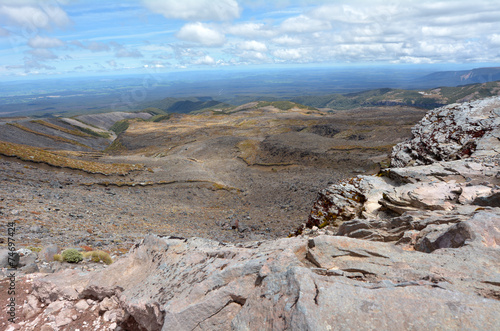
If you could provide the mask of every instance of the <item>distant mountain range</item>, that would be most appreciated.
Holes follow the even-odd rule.
[[[375,89],[353,93],[320,95],[311,95],[288,98],[276,98],[256,96],[252,97],[245,96],[232,98],[226,102],[221,102],[210,97],[168,98],[144,104],[143,110],[154,115],[159,115],[169,113],[180,113],[201,112],[209,110],[219,110],[226,113],[254,107],[256,105],[263,106],[267,104],[272,105],[279,109],[286,110],[293,107],[309,107],[327,110],[346,110],[364,107],[395,106],[409,106],[427,109],[431,109],[452,103],[470,101],[492,96],[500,95],[500,81],[466,85],[454,87],[441,87],[429,89],[412,90],[385,88]]]
[[[471,84],[483,83],[500,80],[500,67],[490,67],[488,68],[478,68],[470,70],[458,71],[447,71],[437,72],[424,76],[413,81],[414,84],[429,87],[429,83],[435,86],[455,86]]]
[[[430,109],[457,102],[471,101],[487,97],[500,95],[500,81],[466,85],[454,87],[441,87],[429,89],[415,90],[410,90],[383,88],[353,93],[343,94],[336,94],[321,96],[307,96],[292,98],[290,101],[317,108],[328,108],[341,110],[350,109],[361,107],[384,106],[395,106],[399,105],[412,106],[426,109]]]
[[[329,68],[273,69],[268,71],[228,72],[210,72],[212,74],[168,77],[158,76],[158,84],[144,87],[144,77],[117,77],[106,79],[66,79],[52,82],[48,81],[0,83],[0,117],[31,116],[41,117],[68,116],[115,111],[139,111],[146,108],[155,108],[154,114],[175,113],[187,113],[206,109],[227,108],[257,101],[291,101],[317,108],[348,109],[364,106],[393,105],[411,105],[427,109],[453,102],[462,101],[498,94],[498,85],[493,81],[500,81],[500,67],[479,68],[470,70],[433,72],[397,67]]]

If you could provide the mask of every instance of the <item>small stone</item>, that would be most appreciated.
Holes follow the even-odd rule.
[[[75,304],[75,308],[80,311],[84,311],[88,309],[89,307],[89,306],[88,302],[83,299],[82,299]]]

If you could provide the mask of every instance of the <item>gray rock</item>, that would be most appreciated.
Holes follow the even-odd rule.
[[[47,245],[49,246],[45,246],[41,251],[40,250],[39,257],[41,261],[49,262],[54,261],[53,257],[55,254],[59,254],[61,253],[61,249],[56,245]]]
[[[19,264],[20,259],[20,255],[16,252],[12,252],[5,248],[1,248],[3,249],[0,249],[0,267],[3,268],[16,268]]]
[[[495,283],[500,274],[498,237],[489,233],[490,228],[497,226],[493,212],[478,212],[470,223],[471,244],[453,249],[440,249],[439,255],[404,250],[392,244],[368,241],[339,236],[320,236],[309,239],[293,238],[239,245],[224,244],[198,238],[180,240],[148,236],[125,257],[101,271],[79,275],[75,273],[55,274],[35,281],[33,294],[40,298],[61,296],[61,287],[74,289],[73,300],[99,298],[98,306],[106,313],[106,319],[125,329],[168,330],[191,330],[196,329],[239,330],[272,329],[317,330],[357,328],[363,329],[368,325],[382,329],[399,330],[411,325],[418,329],[436,328],[457,329],[466,325],[473,329],[496,329],[500,324],[500,301],[492,299],[497,287]]]
[[[497,192],[493,194],[488,196],[482,196],[476,197],[472,203],[472,204],[481,206],[500,207],[500,192]]]
[[[48,303],[54,302],[62,298],[66,300],[74,300],[78,299],[80,294],[86,286],[88,279],[84,274],[72,269],[64,269],[60,271],[43,277],[33,280],[33,289],[32,294],[36,296],[40,301]]]
[[[20,257],[19,265],[20,267],[27,266],[27,265],[35,263],[37,259],[37,254],[33,252],[30,251],[30,254],[24,255]]]
[[[25,273],[26,274],[34,273],[39,271],[38,265],[35,263],[30,263],[25,266],[21,268],[21,271]]]
[[[84,311],[88,309],[90,307],[86,300],[82,299],[83,300],[79,300],[75,305],[75,309],[79,310],[80,311]]]
[[[22,312],[23,312],[24,319],[29,319],[35,316],[40,313],[41,309],[41,307],[39,307],[39,303],[36,297],[32,295],[28,295],[26,301],[23,306]]]
[[[429,111],[425,116],[412,130],[412,138],[406,142],[395,146],[392,152],[391,165],[395,167],[404,167],[410,165],[419,165],[430,164],[440,161],[448,161],[475,156],[492,156],[500,152],[500,145],[497,138],[500,134],[500,117],[493,109],[500,107],[500,97],[493,97],[468,103],[453,104]]]
[[[435,225],[427,227],[421,234],[421,238],[418,239],[414,247],[419,251],[429,253],[441,248],[457,248],[462,246],[473,237],[470,229],[465,222],[459,222],[461,223],[450,225]]]
[[[332,185],[319,192],[318,196],[309,216],[306,226],[310,228],[313,226],[317,226],[328,223],[332,225],[358,217],[363,217],[367,218],[379,216],[381,206],[378,202],[384,194],[392,190],[394,185],[390,179],[386,177],[364,176],[357,176],[341,183]]]

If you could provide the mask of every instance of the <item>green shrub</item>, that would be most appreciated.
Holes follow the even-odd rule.
[[[83,260],[83,256],[81,252],[80,252],[75,249],[67,249],[62,252],[62,256],[63,260],[69,263],[78,263]]]
[[[115,132],[116,135],[118,135],[123,132],[127,130],[129,126],[129,122],[127,119],[116,122],[112,125],[110,129],[111,131]]]

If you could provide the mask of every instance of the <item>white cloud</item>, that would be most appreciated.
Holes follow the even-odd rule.
[[[253,51],[243,51],[235,54],[244,61],[250,62],[253,63],[266,63],[270,62],[270,61],[269,57],[265,54],[261,52]]]
[[[35,49],[28,51],[33,57],[40,61],[57,59],[59,57],[58,56],[54,54],[54,53],[47,49]]]
[[[101,52],[110,51],[110,46],[109,44],[100,42],[92,41],[91,42],[86,44],[86,45],[81,42],[77,40],[73,41],[71,41],[70,44],[73,45],[86,49],[90,50],[92,52]],[[119,49],[122,48],[122,45],[112,42],[110,43],[115,49]]]
[[[301,33],[314,32],[328,30],[332,28],[330,23],[326,21],[322,20],[315,19],[304,15],[298,15],[300,16],[290,18],[285,20],[281,25],[281,29],[286,32],[296,32]]]
[[[38,2],[39,6],[23,6],[5,5],[0,7],[0,16],[5,16],[10,23],[26,28],[41,28],[48,29],[53,25],[61,27],[68,25],[71,21],[65,11],[58,6],[49,5],[42,2]]]
[[[153,60],[155,61],[141,61],[144,63],[144,67],[147,68],[164,68],[168,65],[170,65],[170,63],[161,61]]]
[[[239,36],[250,38],[263,37],[271,37],[276,35],[277,31],[273,30],[262,23],[244,23],[240,24],[237,24],[230,26],[226,29],[227,33],[234,35]]]
[[[99,42],[92,41],[87,45],[83,48],[85,48],[93,52],[97,52],[108,51],[110,50],[110,48],[107,44]]]
[[[288,45],[292,46],[292,45],[296,46],[302,44],[303,42],[302,40],[296,37],[291,37],[287,35],[285,35],[272,39],[272,40],[274,43],[282,45]]]
[[[125,57],[138,58],[143,57],[143,55],[140,51],[136,50],[131,50],[124,48],[118,48],[115,55],[117,57]]]
[[[184,25],[181,29],[176,35],[179,39],[187,41],[198,43],[207,46],[222,46],[225,42],[225,36],[221,33],[208,27],[206,24],[201,23],[191,23]]]
[[[241,10],[238,4],[235,0],[151,0],[143,0],[144,5],[152,11],[161,14],[167,18],[181,19],[195,21],[225,21],[240,17]]]
[[[300,49],[279,49],[272,52],[273,56],[285,60],[297,60],[302,59],[305,54],[304,50]]]
[[[193,64],[198,65],[215,65],[216,63],[216,62],[211,56],[207,55],[204,56],[204,57],[197,59],[193,62]]]
[[[309,13],[310,16],[316,19],[339,23],[338,22],[350,24],[366,24],[376,22],[385,22],[395,18],[403,8],[410,8],[413,6],[398,6],[398,3],[388,5],[384,3],[387,1],[369,1],[371,2],[358,3],[354,5],[340,3],[334,4],[330,4],[318,7]]]
[[[253,40],[251,41],[245,41],[241,43],[238,45],[240,49],[252,51],[261,52],[265,52],[267,51],[267,47],[264,43]]]
[[[33,48],[54,48],[64,46],[64,41],[63,43],[60,39],[47,37],[35,36],[37,37],[32,38],[28,41],[28,45]]]
[[[176,45],[172,44],[171,47],[174,52],[176,58],[181,59],[185,57],[201,57],[205,55],[205,54],[202,50],[190,48],[191,47],[185,47],[178,45]]]
[[[428,37],[452,37],[456,36],[455,30],[449,27],[436,27],[424,26],[422,29],[423,36],[424,35]]]
[[[489,36],[488,35],[488,39],[490,43],[496,46],[500,46],[500,34],[493,34]]]
[[[148,69],[162,64],[169,67],[197,65],[231,65],[275,63],[377,63],[494,62],[499,61],[500,39],[500,7],[496,0],[455,1],[437,0],[404,1],[400,0],[296,0],[256,1],[240,0],[141,0],[148,9],[169,19],[154,14],[153,22],[164,19],[165,27],[155,29],[153,24],[136,25],[138,20],[145,23],[152,18],[152,13],[127,1],[120,4],[120,16],[115,16],[114,6],[104,2],[74,16],[80,30],[83,17],[94,23],[89,32],[77,30],[74,34],[80,41],[65,42],[50,34],[54,29],[71,23],[61,0],[0,0],[0,40],[4,40],[4,51],[7,55],[15,45],[20,53],[27,48],[25,64],[21,65],[22,60],[9,54],[12,62],[28,70],[49,70],[44,61],[54,60],[55,66],[63,66],[65,55],[48,51],[58,47],[58,52],[65,44],[75,59],[86,61],[95,58],[108,69],[123,69],[127,66],[148,65]],[[118,34],[111,28],[100,36],[96,36],[110,20],[127,28]],[[168,59],[171,63],[152,63],[150,61]],[[138,60],[121,59],[127,57],[143,58]],[[101,9],[110,14],[105,16],[100,13]],[[240,17],[243,8],[248,11]],[[124,17],[130,18],[130,27]],[[189,20],[179,25],[179,20]],[[66,0],[71,4],[76,0]]]
[[[45,70],[53,70],[57,69],[55,67],[46,65],[39,62],[36,59],[28,57],[24,57],[26,58],[23,58],[24,64],[23,66],[15,66],[17,70],[17,67],[23,68],[26,73],[28,73],[42,69]]]
[[[420,57],[404,56],[405,57],[401,57],[397,60],[392,62],[395,63],[416,64],[430,64],[436,62],[432,60],[432,59],[424,57]]]

